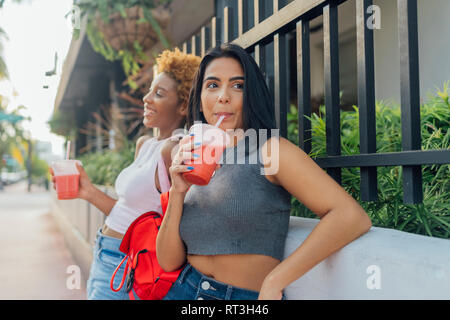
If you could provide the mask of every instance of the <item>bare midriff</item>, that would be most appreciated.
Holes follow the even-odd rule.
[[[188,255],[187,260],[197,270],[205,275],[218,281],[238,287],[259,292],[265,278],[281,261],[269,256],[252,254],[234,254],[232,255]]]

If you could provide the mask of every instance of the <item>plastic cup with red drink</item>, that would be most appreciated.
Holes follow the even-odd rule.
[[[57,160],[52,163],[52,168],[54,173],[56,189],[57,195],[59,200],[69,199],[73,199],[77,198],[79,186],[80,174],[77,169],[75,163],[82,164],[79,160]]]
[[[231,139],[228,134],[217,126],[201,123],[197,123],[192,126],[189,131],[189,134],[193,135],[194,145],[193,153],[198,156],[192,160],[185,161],[185,165],[188,165],[194,168],[192,171],[183,173],[184,178],[190,183],[203,186],[208,184],[220,160],[224,150],[230,143]]]

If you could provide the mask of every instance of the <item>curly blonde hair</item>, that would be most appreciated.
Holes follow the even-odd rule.
[[[166,73],[177,82],[177,93],[179,98],[182,103],[187,103],[193,80],[201,61],[201,58],[192,54],[187,54],[179,50],[179,48],[175,48],[174,51],[168,50],[163,51],[156,60],[158,69],[158,73]]]

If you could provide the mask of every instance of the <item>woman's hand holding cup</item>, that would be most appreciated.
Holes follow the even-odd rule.
[[[84,199],[85,200],[89,201],[90,195],[91,197],[95,188],[84,169],[80,163],[76,162],[75,165],[79,173],[79,183],[78,190],[76,198]],[[53,188],[56,192],[56,180],[55,173],[52,167],[49,170],[52,178]]]
[[[83,199],[89,201],[90,196],[94,195],[93,194],[93,189],[96,189],[95,188],[87,174],[83,167],[78,163],[76,163],[77,168],[80,174],[80,185],[78,193],[78,198]]]
[[[179,142],[179,144],[174,156],[172,158],[172,163],[169,169],[169,174],[170,172],[172,186],[171,189],[175,192],[181,193],[185,194],[188,190],[190,188],[191,184],[184,179],[182,173],[191,171],[192,167],[183,164],[185,160],[191,159],[192,155],[193,140],[191,136],[184,136]]]
[[[171,176],[172,184],[172,189],[176,192],[182,193],[186,193],[192,184],[184,178],[183,173],[190,172],[193,170],[193,167],[185,164],[186,161],[191,160],[195,160],[199,155],[195,153],[195,149],[199,149],[201,146],[194,145],[194,140],[192,134],[184,137],[179,141],[179,145],[178,149],[173,157],[171,166],[169,170]],[[220,168],[219,163],[216,168]]]

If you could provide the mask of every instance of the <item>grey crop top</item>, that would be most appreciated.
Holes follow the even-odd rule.
[[[242,148],[237,147],[243,143],[248,146],[244,140],[240,140],[236,147],[226,148],[221,160],[222,167],[216,171],[209,184],[205,186],[192,185],[185,198],[180,226],[180,235],[186,247],[188,254],[208,255],[231,254],[258,254],[270,256],[279,260],[283,258],[286,235],[288,230],[290,214],[290,195],[285,189],[270,182],[259,172],[263,166],[259,160],[261,155],[256,147],[244,153]]]

